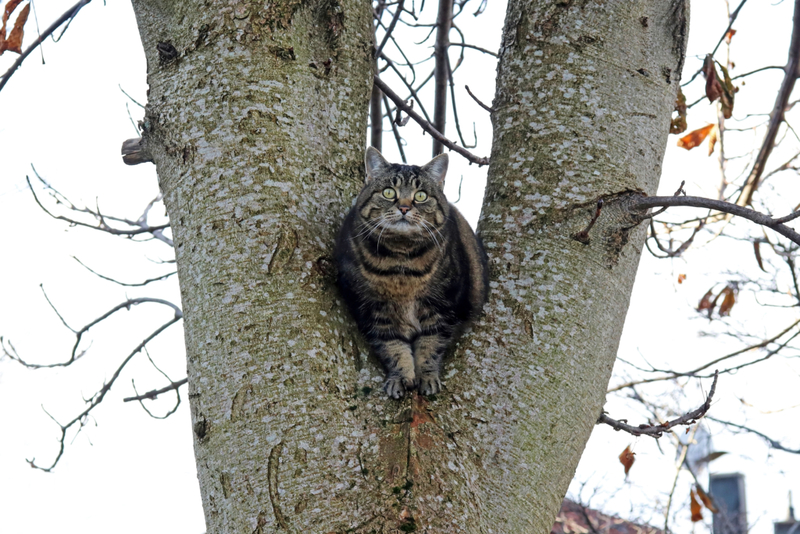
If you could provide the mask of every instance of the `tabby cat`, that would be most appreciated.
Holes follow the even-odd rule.
[[[339,287],[360,329],[387,372],[384,390],[388,396],[398,399],[417,387],[422,395],[436,394],[441,390],[440,369],[443,356],[462,325],[481,311],[488,291],[487,258],[480,242],[462,215],[447,200],[442,191],[449,160],[446,154],[439,155],[423,167],[391,164],[375,148],[368,148],[365,157],[367,182],[345,220],[335,245]]]

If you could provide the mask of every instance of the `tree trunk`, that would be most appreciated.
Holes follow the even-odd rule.
[[[446,362],[446,391],[432,399],[387,400],[381,390],[382,372],[367,352],[335,289],[331,253],[335,233],[362,183],[364,139],[373,63],[370,5],[352,0],[298,0],[267,3],[133,1],[148,61],[149,98],[143,141],[156,164],[174,234],[185,318],[188,371],[198,474],[209,533],[323,532],[547,532],[603,402],[644,234],[618,200],[628,191],[655,191],[679,75],[685,29],[684,11],[657,0],[603,3],[511,0],[504,34],[495,107],[495,139],[481,229],[492,263],[492,294],[484,316]],[[572,236],[587,225],[599,197],[608,201],[587,240]]]

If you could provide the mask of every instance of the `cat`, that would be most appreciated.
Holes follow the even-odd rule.
[[[339,285],[344,299],[364,336],[386,371],[384,390],[389,397],[399,399],[416,388],[423,395],[437,394],[441,389],[440,369],[443,356],[464,324],[480,312],[488,294],[487,258],[480,241],[456,207],[449,203],[442,191],[448,164],[448,154],[441,154],[422,167],[389,163],[376,148],[369,147],[365,155],[366,176],[365,185],[345,219],[335,246]]]

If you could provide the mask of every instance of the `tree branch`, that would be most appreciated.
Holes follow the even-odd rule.
[[[684,206],[706,208],[742,217],[758,224],[772,229],[800,246],[800,235],[792,229],[784,225],[781,221],[790,220],[799,217],[800,213],[795,213],[779,219],[774,219],[769,216],[737,204],[700,197],[688,196],[656,197],[649,197],[641,196],[633,199],[633,205],[635,209],[643,209],[659,207],[665,207]]]
[[[755,162],[736,202],[740,207],[750,204],[754,193],[758,187],[768,159],[774,147],[779,128],[784,119],[784,112],[798,75],[798,65],[800,65],[800,0],[795,0],[792,34],[788,61],[784,70],[785,74],[771,113],[769,126]]]
[[[64,23],[73,19],[84,6],[88,4],[92,0],[81,0],[65,12],[38,37],[19,57],[5,73],[0,78],[0,92],[4,87],[8,81],[22,63],[45,39],[51,35]]]
[[[154,400],[161,394],[177,389],[188,382],[188,378],[184,378],[176,382],[172,382],[167,386],[163,388],[155,390],[152,390],[143,394],[132,397],[127,397],[123,399],[123,402],[127,402],[147,400]]]
[[[726,421],[711,417],[709,419],[718,423],[754,434],[766,440],[772,448],[794,454],[800,454],[800,448],[794,449],[784,446],[779,442],[760,432],[746,426]]]
[[[464,156],[467,160],[480,166],[489,164],[489,158],[476,156],[465,149],[453,143],[446,138],[435,128],[430,123],[426,121],[415,112],[377,76],[374,77],[374,82],[388,98],[394,102],[396,106],[408,115],[433,137],[452,150]]]
[[[453,8],[453,0],[439,0],[439,7],[437,19],[437,34],[434,49],[435,65],[434,114],[433,127],[440,132],[445,132],[447,104],[448,58],[449,34],[452,22]],[[433,157],[441,154],[443,150],[443,142],[434,137],[433,150]]]
[[[657,425],[651,425],[641,424],[636,427],[626,424],[626,420],[617,420],[610,418],[604,411],[596,422],[607,424],[618,431],[622,430],[636,436],[647,435],[656,438],[661,437],[664,432],[678,425],[691,425],[704,416],[710,407],[716,387],[719,374],[715,372],[713,382],[709,393],[705,401],[700,407],[673,420]]]

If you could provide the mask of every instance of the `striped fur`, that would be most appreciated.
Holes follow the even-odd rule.
[[[477,315],[485,301],[488,290],[486,256],[481,244],[464,218],[442,193],[448,160],[446,154],[438,156],[423,167],[389,164],[374,147],[366,151],[366,184],[346,218],[337,240],[336,253],[339,286],[354,318],[387,373],[384,389],[388,396],[398,399],[417,387],[423,395],[437,394],[441,389],[440,372],[442,358],[463,324]]]

